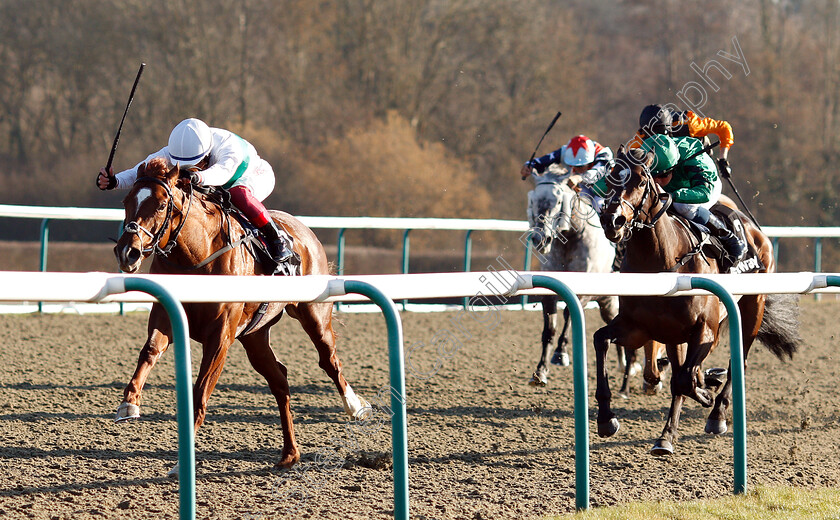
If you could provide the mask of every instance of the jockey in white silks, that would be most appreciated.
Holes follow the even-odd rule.
[[[294,254],[286,237],[279,229],[262,203],[271,193],[275,185],[275,175],[269,163],[260,157],[253,145],[230,131],[218,128],[211,128],[199,119],[190,118],[179,123],[171,132],[167,146],[150,155],[142,162],[131,168],[118,173],[101,169],[96,183],[100,189],[130,189],[136,180],[139,166],[155,158],[165,158],[173,165],[191,169],[190,177],[193,183],[222,187],[228,190],[232,202],[264,236],[273,260],[279,264],[289,260]]]

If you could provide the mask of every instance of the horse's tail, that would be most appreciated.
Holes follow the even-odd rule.
[[[768,349],[780,359],[792,358],[802,340],[799,334],[799,296],[794,294],[768,294],[765,298],[765,306],[763,319],[758,332],[757,337]]]

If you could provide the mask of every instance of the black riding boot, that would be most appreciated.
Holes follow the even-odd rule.
[[[258,229],[266,239],[266,243],[269,253],[274,261],[278,264],[288,261],[294,254],[284,234],[282,234],[273,220],[271,220],[266,224]]]
[[[715,236],[719,238],[729,256],[733,258],[735,263],[739,262],[747,252],[747,244],[737,235],[733,231],[726,227],[723,221],[712,213],[707,224],[706,224]]]

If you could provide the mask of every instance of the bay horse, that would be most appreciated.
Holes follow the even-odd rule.
[[[149,272],[157,274],[236,275],[265,275],[272,271],[274,267],[263,267],[245,247],[243,240],[246,235],[242,225],[210,197],[195,190],[181,174],[177,166],[170,168],[168,162],[161,158],[140,166],[134,185],[123,200],[127,224],[114,249],[121,270],[127,273],[138,273],[143,260],[155,253]],[[202,344],[202,359],[194,387],[194,423],[196,430],[204,422],[208,400],[221,374],[229,347],[237,338],[244,347],[250,364],[266,380],[279,408],[283,435],[283,448],[276,466],[287,469],[297,463],[301,455],[295,439],[286,366],[276,358],[269,341],[269,329],[282,318],[283,311],[298,320],[318,351],[320,366],[333,381],[343,401],[345,412],[353,418],[362,418],[371,410],[368,402],[356,395],[343,376],[341,363],[336,353],[331,303],[279,302],[264,304],[264,315],[260,315],[261,303],[184,303],[191,338]],[[148,338],[140,353],[137,367],[124,392],[124,399],[117,411],[116,422],[138,417],[142,390],[151,369],[173,340],[169,319],[161,305],[156,303],[152,307],[148,323]],[[300,258],[301,275],[329,274],[328,260],[322,245],[313,232],[297,219],[286,213],[271,210],[271,216],[293,239],[294,249]]]
[[[528,194],[528,216],[531,247],[537,257],[542,271],[562,271],[608,273],[612,271],[616,257],[616,249],[604,234],[597,214],[587,197],[578,193],[567,182],[568,176],[553,170],[540,175],[532,173],[535,186]],[[549,371],[548,360],[554,338],[557,333],[557,295],[546,295],[541,298],[543,322],[540,357],[537,367],[528,384],[534,386],[546,386]],[[564,312],[564,323],[557,340],[557,345],[551,359],[552,365],[569,366],[568,343],[569,312],[566,308]],[[582,306],[593,300],[598,304],[602,319],[608,324],[618,313],[618,296],[582,296],[581,301]],[[638,368],[633,351],[622,352],[619,347],[618,352],[619,365],[625,373],[620,395],[626,396],[631,369]],[[655,363],[646,365],[646,372],[651,371],[644,383],[646,393],[655,393],[659,379],[659,366]],[[648,358],[656,359],[657,352],[652,344]],[[655,381],[651,387],[647,381]]]
[[[598,406],[597,430],[600,437],[610,437],[618,431],[619,423],[610,407],[611,396],[605,361],[609,341],[617,342],[628,348],[637,348],[652,339],[664,343],[672,370],[670,384],[672,399],[664,429],[651,450],[652,455],[668,455],[674,452],[681,409],[686,396],[696,400],[704,407],[712,407],[705,428],[706,433],[721,434],[727,430],[726,413],[731,403],[731,370],[727,371],[727,379],[715,398],[711,389],[723,381],[708,382],[701,370],[703,362],[718,344],[721,323],[725,316],[725,309],[714,295],[667,297],[645,296],[621,297],[618,316],[595,333],[597,382],[596,397]],[[671,198],[654,180],[649,170],[655,155],[637,148],[626,152],[622,145],[618,152],[616,162],[608,177],[610,196],[600,217],[607,239],[626,242],[626,252],[621,272],[654,273],[666,271],[703,274],[721,272],[719,261],[699,249],[697,240],[687,226],[666,211]],[[752,343],[757,338],[780,359],[791,358],[801,340],[798,331],[798,300],[795,295],[743,295],[738,302],[742,320],[742,333],[745,364]],[[775,266],[771,240],[741,212],[735,212],[745,230],[747,239],[763,264],[762,272],[774,272]]]

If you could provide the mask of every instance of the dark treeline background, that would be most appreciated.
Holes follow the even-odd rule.
[[[267,205],[297,214],[524,219],[528,184],[520,181],[517,172],[558,109],[564,114],[540,148],[542,154],[557,148],[579,132],[615,148],[633,135],[642,106],[655,102],[673,104],[732,122],[737,140],[730,154],[736,185],[762,223],[769,225],[835,225],[838,221],[836,165],[840,154],[840,8],[835,0],[574,1],[532,0],[263,0],[3,0],[0,9],[0,203],[59,206],[120,207],[121,194],[94,188],[95,173],[104,165],[139,62],[148,63],[123,131],[114,170],[126,169],[165,144],[170,129],[183,118],[193,116],[240,133],[273,165],[279,182]],[[100,241],[105,235],[100,227],[68,224],[63,238]],[[4,220],[0,239],[33,239],[30,228]],[[367,244],[389,246],[399,240],[400,232],[365,235]],[[721,56],[736,56],[740,47],[743,65]]]

